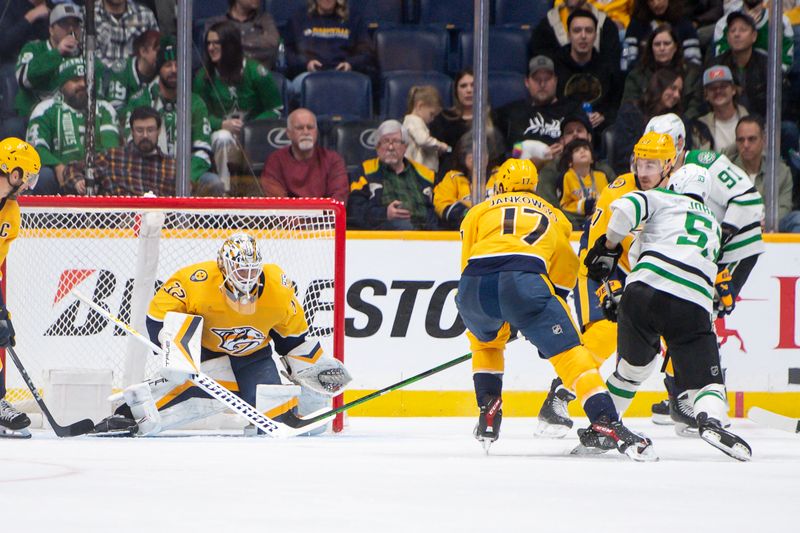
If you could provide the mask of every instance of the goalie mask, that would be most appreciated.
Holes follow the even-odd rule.
[[[255,305],[262,282],[263,268],[261,255],[254,238],[248,234],[236,233],[227,238],[218,252],[217,264],[223,276],[223,283],[220,287],[226,297],[226,301],[232,309],[243,314],[253,314],[255,310]]]

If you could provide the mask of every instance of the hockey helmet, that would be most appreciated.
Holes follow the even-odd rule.
[[[41,166],[41,162],[40,157],[36,150],[28,142],[11,136],[0,141],[0,171],[6,174],[10,174],[16,169],[20,169],[21,173],[21,182],[20,186],[27,184],[28,188],[33,188],[36,184]]]
[[[707,170],[699,165],[691,164],[687,164],[679,169],[670,176],[669,189],[675,192],[692,197],[705,203],[709,195],[709,190],[711,182],[710,176]]]
[[[527,159],[521,159],[509,158],[498,169],[494,176],[494,194],[498,194],[510,192],[534,192],[538,183],[538,172],[533,162]]]
[[[646,161],[653,164],[653,170],[644,175],[652,175],[657,173],[661,178],[658,183],[668,176],[672,168],[676,155],[675,146],[670,135],[662,133],[652,132],[646,132],[639,140],[634,147],[633,151],[631,168],[633,173],[639,178],[642,173],[642,167],[647,165]],[[645,165],[639,164],[640,159]]]
[[[223,243],[218,253],[217,264],[223,276],[223,283],[220,288],[224,292],[229,305],[238,312],[245,314],[252,314],[255,310],[255,303],[263,270],[262,257],[255,240],[252,236],[244,233],[235,233],[227,238]]]
[[[686,136],[685,125],[679,116],[673,113],[659,115],[654,117],[650,120],[645,128],[645,133],[650,132],[664,133],[671,136],[676,150],[676,158],[680,157],[685,149]]]

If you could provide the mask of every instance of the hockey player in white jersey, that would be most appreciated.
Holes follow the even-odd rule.
[[[598,281],[605,280],[615,267],[623,239],[636,229],[641,228],[628,254],[633,268],[627,280],[617,312],[618,324],[618,360],[616,369],[606,382],[619,413],[624,413],[641,384],[657,366],[662,336],[668,348],[674,365],[676,385],[688,393],[702,439],[730,456],[742,461],[750,460],[752,450],[744,440],[723,428],[721,422],[727,410],[725,386],[711,314],[717,266],[715,260],[721,248],[721,228],[712,211],[706,206],[713,179],[705,168],[689,163],[670,176],[669,190],[659,188],[629,193],[611,203],[612,214],[605,237],[598,240],[585,259],[589,277]],[[645,166],[659,164],[657,160],[633,160],[641,173]],[[668,135],[662,135],[653,142],[673,142]]]
[[[722,246],[720,256],[717,260],[718,272],[716,283],[715,308],[719,317],[732,313],[738,295],[756,263],[758,256],[764,252],[761,227],[764,212],[763,199],[745,173],[724,155],[707,150],[693,150],[684,154],[685,139],[686,135],[683,121],[676,115],[671,113],[651,118],[644,131],[670,134],[676,146],[676,170],[683,164],[693,164],[703,167],[709,172],[711,179],[706,205],[710,209],[721,226]],[[697,434],[692,432],[694,419],[687,393],[674,386],[672,364],[667,364],[665,382],[669,397],[668,401],[653,405],[653,421],[658,424],[676,423],[676,432],[680,435]]]

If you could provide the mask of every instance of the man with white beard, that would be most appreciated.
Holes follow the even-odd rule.
[[[318,145],[318,130],[316,116],[308,109],[298,108],[288,116],[286,132],[291,144],[272,153],[267,159],[260,178],[265,197],[300,197],[333,198],[346,204],[349,192],[349,182],[344,161],[338,153]]]

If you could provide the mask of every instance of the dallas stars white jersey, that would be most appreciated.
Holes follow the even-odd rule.
[[[712,308],[713,286],[717,271],[715,260],[719,252],[721,229],[711,210],[702,203],[687,196],[663,189],[630,192],[611,203],[612,214],[608,227],[609,231],[624,235],[641,226],[641,230],[635,238],[629,252],[629,258],[633,267],[626,284],[639,281],[680,298],[700,305],[710,313]]]
[[[694,164],[706,168],[712,177],[711,186],[706,204],[712,211],[720,224],[732,226],[738,230],[722,249],[719,263],[724,264],[732,263],[764,252],[764,245],[762,239],[761,224],[764,214],[763,200],[746,174],[725,156],[712,151],[694,150],[687,153],[685,163]]]

